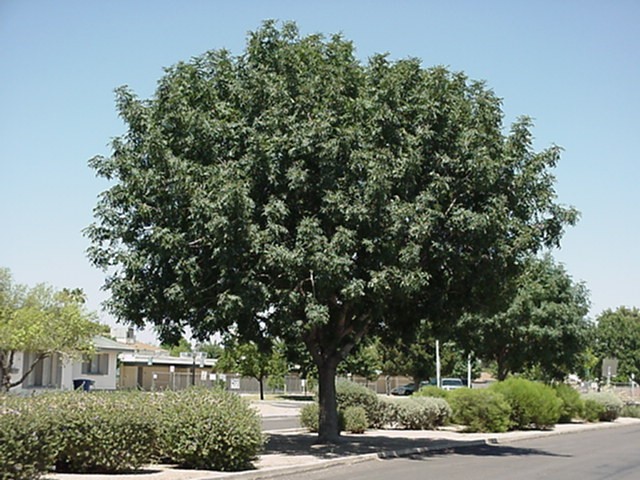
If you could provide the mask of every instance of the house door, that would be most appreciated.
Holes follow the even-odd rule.
[[[137,387],[140,389],[144,388],[143,387],[144,371],[144,367],[142,366],[138,366],[137,371]]]

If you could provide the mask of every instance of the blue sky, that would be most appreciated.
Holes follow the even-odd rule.
[[[106,293],[100,291],[104,274],[89,265],[84,252],[88,244],[80,231],[90,223],[97,195],[108,186],[86,166],[92,155],[109,154],[109,141],[126,130],[115,111],[113,89],[126,83],[144,99],[152,95],[163,68],[211,49],[226,48],[242,54],[247,32],[256,29],[264,19],[295,20],[303,33],[341,33],[355,43],[359,57],[364,60],[374,53],[389,52],[391,58],[420,57],[424,66],[441,65],[465,72],[470,78],[483,80],[503,99],[506,125],[522,113],[534,118],[537,149],[556,143],[565,149],[556,173],[559,200],[582,211],[581,222],[566,233],[561,250],[555,254],[576,280],[585,281],[591,292],[593,318],[606,308],[640,305],[640,225],[638,221],[640,166],[640,2],[632,0],[600,1],[421,1],[415,0],[235,1],[74,1],[0,0],[0,266],[10,268],[17,283],[45,282],[58,287],[82,287],[88,295],[90,308],[97,310]],[[106,314],[99,314],[105,323],[114,323]]]

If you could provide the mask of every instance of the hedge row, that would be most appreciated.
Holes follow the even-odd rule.
[[[425,387],[410,398],[394,399],[379,397],[369,389],[351,382],[340,381],[337,385],[337,399],[343,430],[355,431],[346,425],[344,411],[354,407],[361,407],[366,416],[366,425],[370,428],[382,428],[431,429],[445,424],[450,420],[454,423],[465,426],[465,430],[471,432],[503,432],[515,429],[548,429],[558,423],[567,423],[577,419],[592,421],[612,421],[622,413],[622,402],[612,394],[596,393],[582,396],[572,387],[562,384],[551,386],[519,378],[511,378],[505,381],[497,383],[486,389],[461,389],[446,391],[432,387]],[[318,405],[314,404],[304,408],[301,415],[301,424],[311,431],[318,431]]]
[[[259,415],[247,402],[236,395],[220,390],[193,389],[184,391],[149,394],[141,392],[70,392],[46,394],[28,398],[4,397],[0,400],[0,480],[36,479],[48,471],[75,473],[118,473],[138,470],[147,464],[160,460],[187,468],[202,468],[225,471],[232,471],[250,468],[264,444]]]

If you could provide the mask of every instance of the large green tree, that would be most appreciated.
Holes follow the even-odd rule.
[[[583,369],[582,360],[589,341],[591,324],[586,317],[589,307],[588,292],[584,284],[574,281],[561,264],[556,263],[549,254],[540,258],[530,257],[521,275],[514,279],[510,296],[505,292],[510,301],[505,309],[491,316],[469,315],[463,317],[458,326],[460,341],[479,358],[497,363],[497,378],[502,381],[511,373],[519,373],[526,370],[538,372],[545,380],[562,379],[570,373]]]
[[[597,325],[596,332],[595,352],[600,361],[606,358],[618,358],[618,376],[626,380],[632,374],[640,379],[640,310],[635,307],[627,307],[621,306],[614,310],[608,309],[601,313],[596,320]]]
[[[108,272],[106,288],[111,291],[110,309],[117,317],[137,324],[154,323],[165,338],[180,335],[186,324],[197,337],[208,338],[214,332],[232,329],[248,340],[271,336],[305,344],[319,370],[320,440],[335,440],[339,434],[334,381],[337,366],[361,339],[381,328],[411,328],[422,314],[447,324],[467,309],[486,308],[501,281],[516,271],[521,256],[558,241],[566,224],[575,220],[575,212],[556,203],[551,172],[559,157],[559,148],[533,152],[529,120],[521,119],[504,135],[500,99],[482,84],[441,67],[423,68],[417,59],[394,61],[378,54],[361,64],[351,43],[340,36],[299,35],[296,25],[267,23],[249,35],[246,51],[237,57],[218,49],[167,69],[152,99],[140,100],[127,88],[117,89],[117,107],[129,130],[113,142],[111,156],[92,158],[90,165],[113,185],[98,199],[94,224],[88,228],[91,261]]]
[[[80,289],[69,289],[57,290],[43,284],[31,288],[19,284],[15,284],[8,269],[0,269],[0,393],[21,384],[36,366],[38,362],[56,353],[62,353],[70,355],[77,355],[92,351],[92,337],[103,331],[103,327],[94,321],[94,316],[84,309],[85,296]],[[31,364],[25,365],[20,376],[12,375],[16,352],[29,352],[33,354]]]

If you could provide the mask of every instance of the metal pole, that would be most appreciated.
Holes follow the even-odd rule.
[[[441,378],[440,373],[441,369],[440,358],[439,346],[439,342],[440,341],[436,340],[435,349],[436,347],[436,383],[437,387],[441,387]]]
[[[467,387],[470,388],[471,388],[472,384],[471,383],[472,370],[471,365],[471,354],[468,354],[467,365]]]

